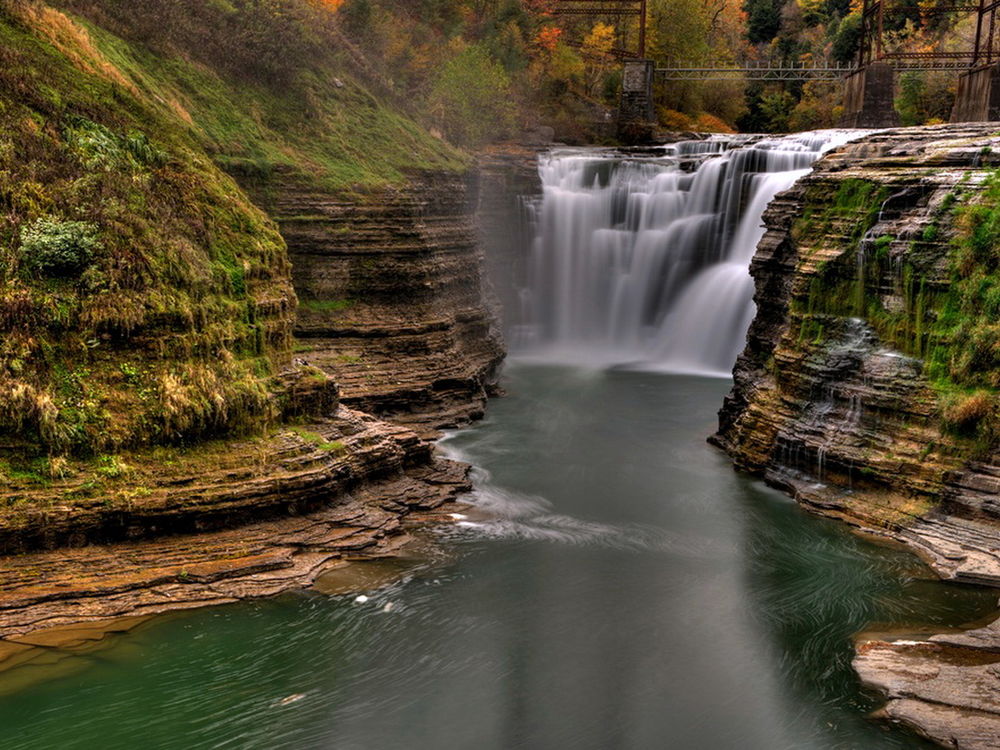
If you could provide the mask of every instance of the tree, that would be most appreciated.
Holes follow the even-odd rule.
[[[747,0],[744,6],[748,18],[747,37],[752,44],[765,44],[774,39],[781,27],[781,4],[776,0]]]
[[[842,63],[849,63],[857,56],[862,34],[862,21],[860,13],[853,13],[843,18],[838,27],[832,46],[832,54],[835,61]]]
[[[470,45],[444,64],[429,96],[428,107],[431,115],[445,134],[454,142],[465,145],[474,146],[508,133],[514,126],[514,108],[511,99],[510,79],[501,65],[491,58],[481,45]]]
[[[590,96],[597,96],[603,87],[604,80],[611,68],[614,62],[612,54],[615,38],[615,27],[598,21],[582,42],[581,52],[586,68],[585,72],[587,92]]]

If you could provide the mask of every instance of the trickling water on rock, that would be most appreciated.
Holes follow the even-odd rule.
[[[544,351],[547,358],[595,361],[603,364],[641,362],[680,372],[728,374],[742,345],[753,314],[753,284],[747,269],[764,230],[760,219],[770,199],[806,174],[820,154],[859,135],[859,131],[822,131],[751,143],[727,139],[680,143],[666,148],[663,157],[629,157],[613,151],[554,151],[540,161],[543,196],[533,204],[534,238],[521,316],[525,322],[514,334],[514,345],[528,351]]]

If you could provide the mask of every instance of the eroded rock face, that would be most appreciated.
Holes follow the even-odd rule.
[[[942,389],[933,363],[958,356],[942,325],[955,271],[955,237],[963,230],[952,204],[970,205],[979,198],[992,171],[988,165],[1000,141],[993,124],[886,130],[840,149],[817,164],[815,171],[773,202],[764,217],[767,230],[752,265],[758,312],[734,372],[734,386],[720,413],[720,429],[712,440],[730,454],[737,465],[790,492],[807,507],[909,545],[945,579],[1000,585],[1000,458],[947,427],[942,417]],[[1000,651],[1000,630],[995,626],[946,645],[869,643],[861,648],[856,664],[865,681],[893,698],[884,714],[952,747],[999,747],[1000,685],[991,653]]]
[[[932,386],[923,356],[931,338],[919,328],[937,313],[924,312],[916,323],[912,311],[949,287],[955,220],[949,209],[960,192],[962,203],[975,201],[986,173],[982,156],[998,139],[988,125],[883,131],[822,159],[813,173],[774,201],[764,217],[768,230],[753,262],[758,312],[734,372],[735,385],[720,413],[720,428],[713,440],[731,454],[738,466],[794,491],[805,503],[910,541],[945,578],[1000,583],[1000,562],[993,553],[1000,536],[994,493],[1000,485],[990,455],[971,461],[975,449],[941,424],[941,396]],[[940,526],[945,517],[957,530],[953,534]]]
[[[96,621],[263,595],[310,583],[318,574],[343,560],[390,555],[408,538],[405,525],[468,492],[467,467],[437,458],[427,438],[435,428],[457,426],[481,415],[504,353],[476,232],[477,181],[474,174],[436,172],[419,175],[407,185],[374,196],[340,195],[279,180],[256,192],[256,200],[278,220],[291,252],[293,281],[301,301],[296,331],[299,344],[293,364],[273,378],[272,389],[281,422],[263,435],[202,445],[131,452],[111,466],[74,466],[42,487],[31,481],[9,487],[8,496],[17,507],[0,521],[0,562],[5,583],[0,589],[0,638],[79,621]]]
[[[871,641],[860,643],[854,666],[866,686],[884,692],[890,700],[879,713],[882,718],[912,727],[925,737],[947,747],[984,749],[1000,747],[1000,654],[995,651],[997,632],[990,635],[994,647],[981,649],[964,646],[956,647],[942,641],[946,636],[935,636],[928,642],[903,641],[898,642]]]
[[[503,353],[475,235],[476,178],[462,154],[372,97],[358,79],[372,74],[358,57],[348,61],[325,45],[303,47],[278,77],[261,76],[261,95],[230,107],[226,97],[244,85],[225,52],[216,55],[218,24],[186,26],[174,2],[143,12],[115,3],[73,3],[73,16],[42,3],[6,3],[0,19],[6,42],[0,49],[0,239],[5,255],[0,304],[0,569],[0,637],[52,624],[188,606],[301,586],[332,560],[391,551],[402,538],[405,520],[468,489],[463,467],[438,460],[425,438],[433,427],[458,425],[480,414]],[[175,99],[171,91],[193,74],[218,96]],[[37,252],[55,237],[76,237],[68,262]],[[429,170],[400,183],[412,163]],[[236,10],[213,8],[208,15],[218,21]],[[178,21],[164,42],[162,19]],[[19,240],[31,226],[31,250]]]
[[[293,283],[301,303],[295,328],[299,357],[335,377],[344,403],[405,424],[435,428],[452,427],[481,416],[487,396],[496,381],[503,348],[491,290],[485,278],[482,250],[476,239],[477,175],[436,172],[416,175],[408,185],[367,196],[339,196],[289,182],[275,182],[258,198],[280,225],[292,259]]]
[[[408,542],[412,526],[444,519],[444,510],[455,508],[454,499],[470,489],[466,465],[438,460],[403,472],[391,471],[332,497],[330,505],[303,514],[293,513],[248,526],[159,538],[151,541],[98,545],[0,558],[0,669],[6,668],[5,658],[21,652],[9,643],[36,643],[39,636],[24,641],[27,634],[82,622],[101,623],[123,617],[141,616],[270,595],[311,585],[320,574],[341,563],[390,556]],[[341,488],[332,480],[331,493]]]
[[[528,146],[498,145],[488,149],[479,156],[478,165],[480,175],[479,204],[477,212],[480,243],[485,250],[487,272],[498,294],[503,310],[503,320],[508,333],[526,321],[522,320],[522,302],[519,295],[527,285],[527,268],[533,236],[526,203],[542,195],[542,188],[538,162],[539,154],[547,150],[547,146]]]

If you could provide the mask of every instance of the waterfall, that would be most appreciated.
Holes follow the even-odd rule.
[[[559,150],[539,160],[543,194],[530,208],[534,230],[526,285],[522,292],[521,323],[513,333],[513,344],[524,354],[604,364],[638,364],[679,372],[728,375],[743,344],[754,310],[749,264],[764,232],[761,215],[774,196],[804,176],[822,153],[861,135],[861,131],[821,131],[752,142],[734,137],[678,143],[664,148],[661,156],[632,156],[608,150]]]

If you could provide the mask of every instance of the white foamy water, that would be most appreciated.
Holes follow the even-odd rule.
[[[624,363],[678,372],[728,375],[744,342],[754,311],[750,262],[763,233],[762,214],[772,198],[809,172],[814,161],[825,152],[862,135],[863,131],[819,131],[743,144],[722,139],[675,144],[661,157],[632,158],[608,151],[554,151],[539,162],[544,195],[532,207],[534,234],[527,285],[522,291],[522,325],[513,333],[514,345],[522,357],[605,366]],[[682,160],[703,159],[692,172],[683,170]]]

